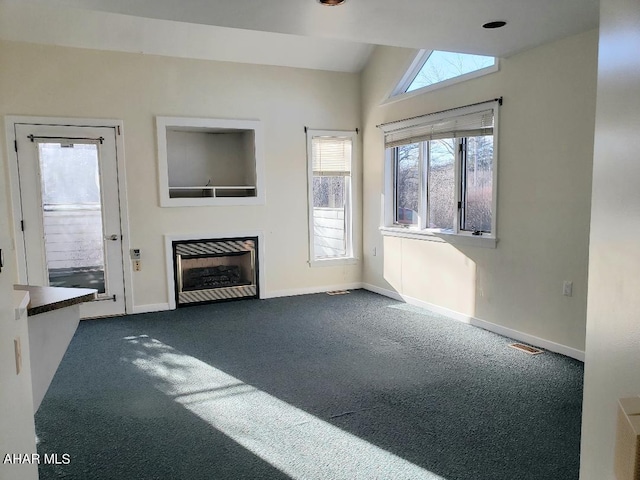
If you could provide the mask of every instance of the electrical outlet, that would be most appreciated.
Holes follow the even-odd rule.
[[[133,263],[133,267],[134,271],[141,271],[141,261],[139,260],[134,260]]]
[[[572,296],[572,292],[573,282],[571,281],[564,281],[563,284],[563,295],[566,296],[570,297]]]

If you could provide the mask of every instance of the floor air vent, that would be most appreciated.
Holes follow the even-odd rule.
[[[334,291],[327,291],[326,293],[329,295],[340,295],[349,294],[350,292],[346,290],[338,290]]]
[[[544,353],[542,352],[544,351],[534,347],[519,343],[513,343],[508,345],[513,348],[524,352],[531,355],[534,355]]]

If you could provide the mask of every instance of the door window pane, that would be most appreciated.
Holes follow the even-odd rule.
[[[428,190],[428,228],[453,229],[455,214],[455,148],[457,144],[454,139],[431,140],[428,144],[429,152],[428,163],[429,163],[427,184]]]
[[[40,169],[45,247],[49,284],[53,286],[91,288],[96,288],[100,294],[106,292],[104,272],[104,240],[98,157],[98,146],[94,144],[38,143]]]

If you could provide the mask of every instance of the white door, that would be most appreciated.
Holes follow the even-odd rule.
[[[26,276],[28,284],[81,288],[96,288],[99,300],[81,305],[81,317],[85,318],[123,314],[125,309],[122,239],[118,185],[118,165],[116,153],[116,129],[112,127],[98,127],[16,124],[15,128],[19,179]]]

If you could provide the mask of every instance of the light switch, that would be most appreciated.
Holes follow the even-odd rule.
[[[640,480],[640,396],[635,397],[619,399],[615,453],[615,465],[614,467],[617,480]]]

